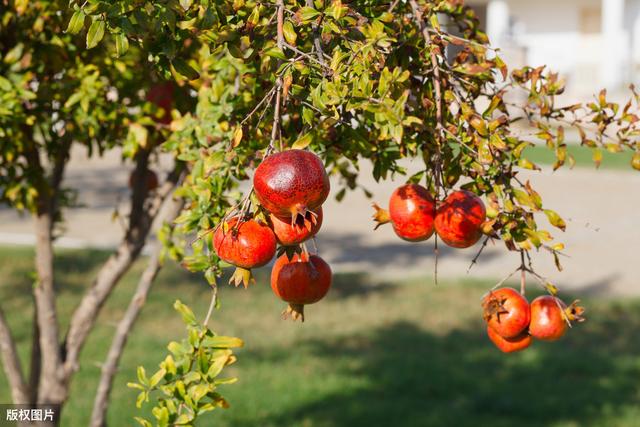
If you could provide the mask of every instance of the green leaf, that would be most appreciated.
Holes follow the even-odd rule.
[[[437,15],[438,14],[434,13],[430,16],[430,21],[431,25],[435,30],[440,31],[440,26]]]
[[[305,6],[300,9],[297,13],[300,16],[301,20],[306,22],[311,20],[315,18],[320,15],[321,15],[321,12],[320,12],[315,9],[311,7],[307,7]]]
[[[80,32],[84,26],[84,21],[86,16],[81,9],[76,11],[73,15],[70,20],[67,28],[65,32],[69,34],[76,34]]]
[[[148,386],[149,382],[146,376],[146,372],[144,367],[142,366],[138,366],[137,371],[137,377],[140,384]]]
[[[129,47],[129,42],[127,36],[123,33],[119,33],[115,35],[116,56],[119,57],[125,54],[127,51]]]
[[[187,324],[196,324],[196,319],[194,314],[192,310],[188,306],[184,304],[178,299],[174,304],[174,309],[178,311],[182,315],[183,321]]]
[[[153,387],[157,385],[162,379],[166,374],[166,369],[162,368],[153,375],[149,380],[149,387]]]
[[[284,60],[286,59],[286,55],[284,54],[283,50],[277,47],[272,47],[264,52],[265,55],[279,59]]]
[[[134,417],[135,420],[143,427],[152,427],[152,424],[147,420],[140,417]]]
[[[201,344],[205,347],[225,349],[237,347],[241,347],[245,344],[240,338],[224,336],[215,336],[211,337],[206,337]]]
[[[176,58],[171,61],[172,65],[177,72],[189,80],[194,80],[200,77],[199,73],[190,65],[186,61],[181,58]]]
[[[102,20],[96,20],[92,22],[92,23],[88,31],[86,39],[86,46],[88,50],[96,46],[104,37],[106,23]]]

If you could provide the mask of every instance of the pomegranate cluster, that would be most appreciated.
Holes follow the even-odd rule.
[[[280,245],[279,255],[272,269],[271,278],[271,287],[276,296],[289,304],[283,315],[304,321],[304,306],[318,301],[326,295],[332,283],[332,273],[328,264],[316,254],[309,254],[304,243],[316,235],[321,228],[323,217],[322,205],[327,198],[330,190],[329,180],[320,158],[311,152],[293,149],[269,155],[256,169],[253,181],[253,188],[264,214],[246,218],[234,217],[224,222],[216,230],[214,236],[214,248],[219,258],[237,267],[231,281],[238,286],[241,282],[247,287],[251,277],[250,270],[268,264],[276,254],[278,245]]]
[[[555,341],[562,337],[570,326],[572,321],[582,321],[583,308],[577,305],[577,301],[567,307],[565,303],[557,297],[550,295],[539,296],[529,304],[526,298],[513,288],[506,287],[491,291],[483,297],[483,316],[487,326],[487,334],[496,347],[505,353],[510,353],[520,351],[529,347],[535,339],[546,341]]]
[[[374,203],[375,210],[374,219],[378,224],[376,228],[385,223],[391,223],[395,232],[400,238],[412,242],[419,242],[429,239],[435,233],[448,245],[455,248],[466,248],[475,244],[482,237],[482,226],[486,217],[486,212],[484,204],[481,199],[471,192],[464,190],[453,191],[438,207],[432,196],[426,188],[416,184],[406,184],[396,189],[391,196],[388,210],[383,209]]]

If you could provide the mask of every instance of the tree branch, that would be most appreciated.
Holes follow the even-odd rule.
[[[147,266],[139,281],[135,292],[124,315],[118,325],[105,361],[101,370],[101,376],[95,399],[90,423],[90,427],[101,427],[106,426],[106,417],[110,394],[121,356],[131,331],[146,300],[155,278],[161,267],[160,255],[163,247],[162,242],[156,240]],[[184,204],[182,199],[169,198],[163,208],[162,221],[172,223],[181,211]]]
[[[322,48],[321,37],[318,24],[314,21],[312,24],[313,38],[316,54],[321,65],[326,66],[324,59],[324,53]],[[314,4],[313,0],[306,0],[306,6],[314,8]]]
[[[145,203],[140,203],[139,198],[144,198],[145,192],[136,191],[136,187],[142,184],[135,185],[132,197],[132,211],[128,230],[125,237],[119,246],[99,271],[91,287],[85,294],[72,316],[63,347],[66,353],[64,365],[64,374],[68,379],[78,368],[79,355],[89,333],[93,327],[100,310],[113,289],[139,255],[145,243],[153,222],[157,215],[165,199],[172,194],[179,181],[183,165],[178,163],[164,184],[156,190],[156,195]]]
[[[0,353],[4,370],[10,386],[13,404],[25,404],[30,403],[30,394],[28,386],[25,380],[16,347],[15,342],[5,318],[3,311],[0,308]]]

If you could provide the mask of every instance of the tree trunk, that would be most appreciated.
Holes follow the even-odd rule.
[[[62,368],[61,348],[59,343],[58,324],[53,271],[52,224],[52,218],[48,209],[39,211],[35,219],[36,241],[36,269],[38,280],[34,290],[37,314],[37,318],[39,333],[39,345],[41,352],[41,364],[37,400],[38,404],[61,404],[66,400],[68,392],[68,385],[65,380]]]

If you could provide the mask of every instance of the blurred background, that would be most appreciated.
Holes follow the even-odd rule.
[[[587,309],[588,322],[577,326],[559,343],[536,343],[524,353],[507,356],[500,354],[485,337],[480,310],[480,296],[519,265],[519,257],[499,244],[488,246],[469,273],[468,268],[481,245],[464,250],[442,248],[438,259],[440,283],[435,285],[433,240],[415,245],[399,240],[388,225],[373,232],[371,201],[385,205],[392,191],[404,178],[375,183],[366,160],[363,164],[360,184],[374,195],[370,200],[360,189],[346,195],[341,204],[332,199],[324,207],[325,220],[316,245],[337,275],[328,299],[307,309],[305,325],[280,321],[279,314],[284,305],[270,294],[267,269],[258,273],[257,284],[248,290],[221,287],[222,309],[213,316],[213,330],[241,337],[247,342],[231,372],[241,380],[224,391],[233,406],[211,417],[220,426],[563,426],[637,426],[640,415],[640,308],[640,175],[629,167],[630,154],[606,154],[598,171],[593,165],[590,151],[569,140],[577,165],[573,170],[551,171],[554,155],[543,147],[530,147],[527,157],[544,170],[523,175],[542,196],[545,206],[559,212],[567,221],[567,232],[552,230],[554,237],[565,244],[564,271],[558,272],[549,253],[542,251],[533,258],[537,271],[558,285],[565,300],[581,297]],[[567,83],[566,102],[589,100],[602,87],[621,99],[627,85],[638,80],[637,66],[640,61],[640,0],[471,1],[494,44],[502,48],[510,67],[546,65],[565,76]],[[65,225],[57,242],[57,281],[62,291],[59,306],[63,323],[95,271],[124,233],[117,216],[127,214],[129,165],[115,151],[100,159],[77,147],[65,183],[78,191],[79,206],[67,212]],[[168,265],[161,273],[123,357],[108,421],[115,426],[133,425],[135,393],[124,385],[135,378],[135,366],[143,363],[149,372],[160,361],[167,338],[183,335],[182,325],[170,305],[179,297],[204,314],[209,290],[203,278],[187,273],[178,266]],[[23,355],[27,357],[31,330],[32,236],[30,220],[0,206],[0,297],[11,307],[9,318]],[[75,381],[63,420],[63,426],[86,425],[94,396],[81,390],[95,390],[102,360],[115,326],[135,288],[135,279],[144,266],[144,259],[120,286],[99,319],[99,325],[83,355],[82,369]],[[156,169],[161,175],[170,169],[170,159],[159,158]],[[10,401],[4,376],[0,378],[0,401]],[[537,282],[529,281],[531,297],[536,294]]]

